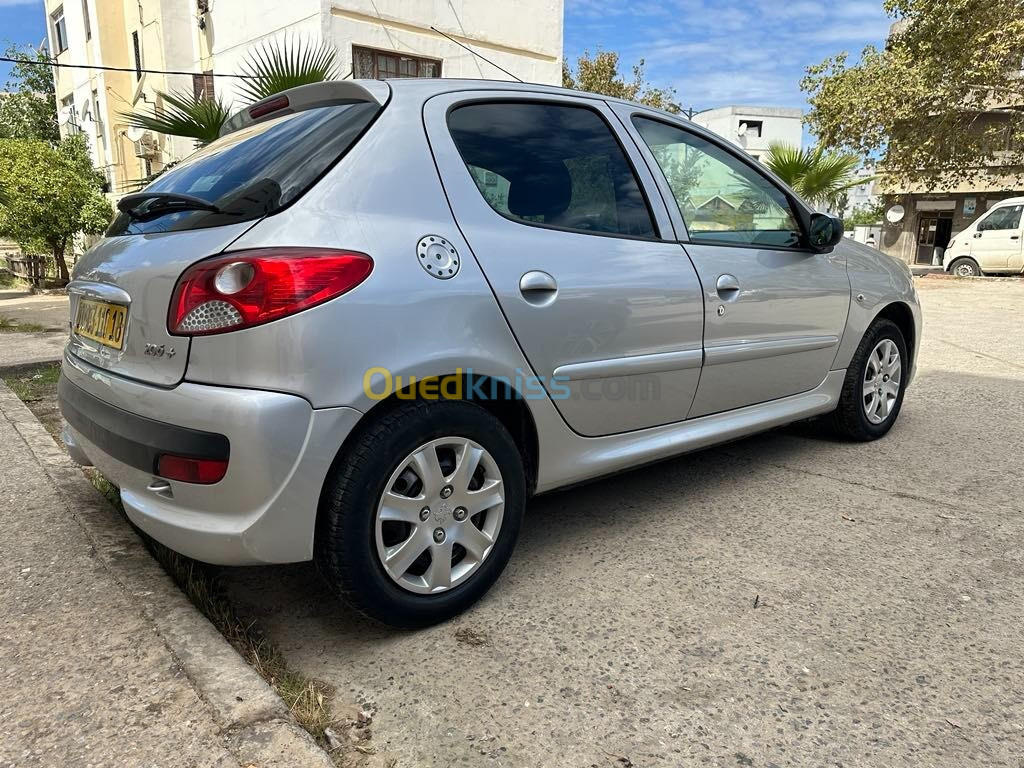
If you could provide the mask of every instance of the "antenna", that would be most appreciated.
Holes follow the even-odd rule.
[[[504,73],[518,82],[523,84],[523,80],[494,62],[488,59],[478,52],[449,35],[433,26],[430,26],[430,29],[441,35],[457,45],[458,45],[471,53]]]

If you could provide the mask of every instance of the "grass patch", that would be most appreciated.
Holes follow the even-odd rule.
[[[338,765],[358,764],[362,756],[373,753],[365,727],[368,723],[357,716],[340,718],[332,711],[334,689],[325,682],[308,677],[288,667],[285,657],[265,636],[256,625],[240,616],[226,595],[219,578],[220,568],[192,560],[169,549],[136,528],[149,552],[201,613],[213,624],[236,650],[281,697],[299,724],[312,735]],[[60,364],[46,364],[2,378],[56,439],[61,426],[61,418],[57,404],[57,382],[60,372]],[[109,502],[124,515],[118,488],[112,484],[96,469],[87,469],[84,473]],[[337,738],[337,733],[351,731],[359,738],[355,741]]]
[[[335,721],[331,707],[334,689],[326,683],[307,677],[289,668],[283,655],[252,623],[245,621],[237,615],[233,605],[225,596],[218,579],[219,569],[187,558],[169,549],[140,531],[149,551],[193,603],[219,630],[228,641],[282,698],[296,719],[325,749],[329,749],[325,732]],[[96,472],[102,482],[98,486],[105,496],[117,490]]]
[[[46,326],[36,323],[22,323],[4,316],[0,316],[0,333],[15,333],[44,332],[49,330]]]
[[[26,286],[27,284],[22,280],[6,269],[0,269],[0,289],[19,288]]]

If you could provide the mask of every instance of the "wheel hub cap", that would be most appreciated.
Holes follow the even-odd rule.
[[[424,444],[400,461],[387,482],[376,511],[375,526],[376,551],[380,562],[388,576],[401,587],[414,593],[429,594],[446,591],[469,579],[489,555],[500,532],[504,508],[504,487],[496,462],[482,446],[466,438],[446,437]]]
[[[891,415],[900,392],[901,376],[901,360],[898,346],[890,339],[882,339],[875,347],[869,356],[866,366],[863,387],[863,406],[865,414],[871,424],[880,424],[886,421]]]

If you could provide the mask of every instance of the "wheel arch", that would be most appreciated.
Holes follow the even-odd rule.
[[[915,361],[914,357],[916,349],[916,327],[913,312],[908,304],[901,301],[895,301],[886,305],[876,314],[875,319],[888,319],[899,327],[905,339],[908,357],[908,370],[912,370]]]
[[[487,398],[463,399],[493,414],[509,431],[520,452],[526,474],[526,484],[527,498],[534,493],[537,482],[539,463],[539,440],[537,428],[533,415],[522,393],[509,382],[483,374],[469,374],[453,371],[448,374],[437,375],[429,378],[441,380],[454,376],[462,379],[462,392],[469,392],[469,384],[475,384],[477,390],[487,393]],[[420,386],[419,382],[412,382],[375,403],[362,417],[338,448],[320,494],[321,502],[334,473],[334,467],[345,455],[368,425],[405,403],[423,399],[415,390]],[[498,397],[490,398],[491,393],[496,393]]]

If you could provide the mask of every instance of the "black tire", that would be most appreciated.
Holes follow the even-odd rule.
[[[464,401],[439,401],[433,402],[413,401],[396,407],[361,428],[335,461],[321,496],[313,553],[320,573],[348,604],[368,617],[398,628],[419,628],[442,622],[464,611],[486,593],[500,575],[511,556],[520,529],[525,506],[526,484],[521,454],[509,432],[497,418],[479,406]],[[390,578],[377,554],[375,519],[377,506],[388,480],[404,458],[428,441],[449,436],[467,437],[486,449],[497,464],[506,497],[501,527],[491,550],[468,580],[438,594],[420,594],[405,589]]]
[[[963,277],[978,277],[983,276],[983,272],[977,262],[971,258],[965,257],[960,257],[951,264],[949,270],[950,274]]]
[[[837,409],[832,415],[832,425],[835,432],[842,437],[854,441],[871,441],[882,437],[890,430],[898,417],[905,393],[909,371],[909,361],[905,338],[899,327],[889,319],[877,319],[866,332],[848,367]],[[863,389],[869,358],[876,346],[885,339],[893,341],[898,349],[902,368],[900,384],[896,399],[887,417],[879,424],[872,423],[865,412]]]

